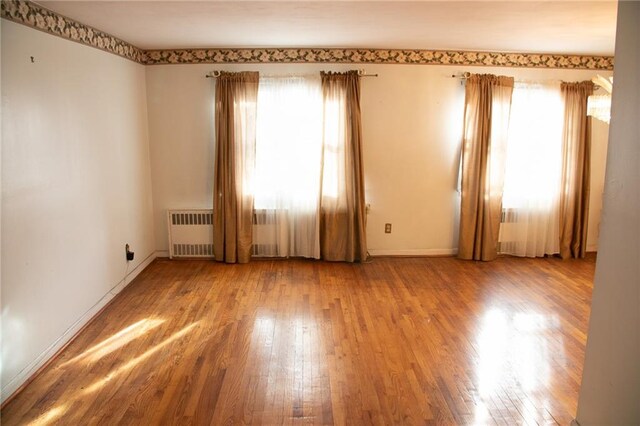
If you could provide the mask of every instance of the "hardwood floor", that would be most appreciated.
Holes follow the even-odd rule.
[[[369,264],[357,265],[300,260],[259,260],[246,265],[225,265],[207,261],[154,261],[57,359],[2,411],[2,425],[31,424],[280,424],[284,423],[351,424],[569,424],[575,413],[582,370],[595,257],[579,260],[501,258],[488,264],[445,258],[378,258]]]

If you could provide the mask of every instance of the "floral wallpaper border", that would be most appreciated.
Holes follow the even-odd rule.
[[[164,64],[225,63],[349,63],[394,64],[451,65],[556,68],[606,70],[613,70],[613,57],[597,56],[562,55],[514,53],[455,51],[379,49],[324,49],[302,48],[259,48],[255,49],[191,49],[169,50],[147,50],[145,63],[149,65]]]
[[[145,54],[142,50],[128,43],[109,34],[58,14],[27,0],[0,0],[0,11],[1,17],[58,36],[112,53],[139,63],[144,63]]]
[[[64,38],[107,51],[145,65],[177,64],[236,63],[342,63],[387,64],[453,65],[576,69],[603,70],[613,70],[614,58],[610,56],[594,56],[485,52],[425,50],[374,49],[302,48],[208,49],[143,50],[106,33],[60,15],[27,0],[0,0],[2,17]]]

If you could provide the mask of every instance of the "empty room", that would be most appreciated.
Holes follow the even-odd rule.
[[[3,425],[232,424],[640,425],[640,81],[640,1],[92,1],[5,0],[1,1],[1,94],[0,421]]]

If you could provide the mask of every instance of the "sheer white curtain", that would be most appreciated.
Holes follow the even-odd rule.
[[[511,115],[509,129],[503,199],[503,218],[500,229],[499,242],[499,252],[519,256],[536,257],[559,252],[559,204],[561,184],[563,108],[559,82],[555,84],[516,83],[513,91]]]
[[[253,185],[255,214],[254,229],[253,254],[257,256],[296,256],[320,258],[319,221],[319,208],[321,185],[323,122],[323,102],[320,76],[261,76],[258,88],[255,173]]]

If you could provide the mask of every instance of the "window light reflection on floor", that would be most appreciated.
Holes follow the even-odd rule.
[[[68,408],[68,404],[64,404],[55,407],[49,410],[43,414],[33,421],[28,424],[28,426],[44,426],[54,422],[66,412]]]
[[[503,363],[505,362],[508,342],[508,329],[506,313],[502,310],[498,309],[492,309],[484,315],[482,329],[478,339],[479,351],[479,360],[477,373],[479,385],[479,391],[481,396],[488,396],[492,391],[498,387],[503,370]]]
[[[161,324],[165,321],[164,319],[146,318],[135,323],[125,328],[98,344],[90,348],[81,354],[68,361],[61,365],[62,367],[78,361],[85,360],[89,363],[94,362],[100,359],[104,356],[116,350]]]
[[[131,369],[167,345],[183,337],[194,329],[199,322],[199,321],[185,327],[160,343],[138,356],[132,359],[111,372],[106,376],[85,389],[82,393],[85,395],[93,392],[101,388],[112,379],[125,372]]]
[[[551,364],[564,357],[561,336],[559,342],[549,342],[546,332],[550,329],[559,327],[559,319],[554,315],[545,315],[537,313],[517,313],[512,315],[504,310],[496,308],[488,311],[485,315],[478,341],[478,353],[479,357],[477,371],[480,396],[487,396],[500,389],[505,380],[516,380],[524,391],[531,392],[546,386],[551,378]],[[548,345],[553,344],[553,351]]]
[[[255,319],[252,338],[260,352],[261,357],[267,357],[271,354],[273,345],[275,330],[275,320],[272,316],[266,315],[260,315]]]

